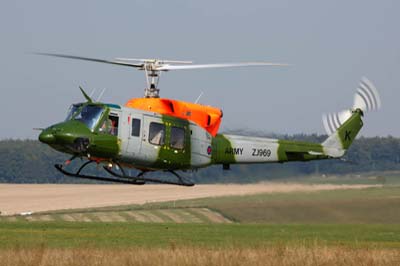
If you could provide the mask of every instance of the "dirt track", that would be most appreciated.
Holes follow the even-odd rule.
[[[147,185],[141,186],[119,185],[67,185],[31,184],[27,185],[23,184],[0,184],[0,209],[1,215],[9,215],[24,212],[34,212],[54,210],[110,206],[130,204],[141,204],[149,202],[157,202],[208,197],[222,196],[227,195],[240,195],[262,193],[326,190],[341,189],[359,189],[369,187],[369,185],[310,185],[267,183],[243,185],[197,185],[193,187],[183,187],[163,185]]]

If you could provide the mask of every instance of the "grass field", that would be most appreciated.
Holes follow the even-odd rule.
[[[295,225],[273,224],[198,224],[114,223],[25,222],[2,222],[0,228],[0,265],[170,265],[398,265],[400,261],[400,225]]]
[[[353,190],[316,191],[232,196],[154,203],[39,213],[29,216],[0,217],[0,265],[203,265],[400,265],[400,186],[385,186],[381,187]]]
[[[10,250],[0,250],[0,261],[2,266],[24,266],[28,265],[53,266],[71,266],[104,265],[110,266],[139,265],[155,265],[159,266],[170,265],[178,266],[182,265],[219,266],[273,265],[291,266],[300,265],[333,265],[338,266],[367,265],[398,266],[400,261],[400,254],[398,250],[389,249],[349,249],[345,247],[314,246],[310,247],[277,245],[272,247],[242,248],[217,248],[213,249],[201,247],[176,247],[172,246],[167,248],[136,248],[116,249],[82,248],[58,249],[50,249],[42,246],[32,249],[17,248]]]
[[[98,222],[138,222],[161,223],[229,223],[233,222],[242,223],[275,223],[342,224],[353,224],[357,223],[368,224],[400,224],[400,187],[396,186],[381,187],[353,190],[340,190],[280,193],[270,193],[241,196],[232,196],[186,200],[138,205],[129,205],[109,207],[59,211],[39,213],[28,216],[0,216],[0,221],[75,221]]]
[[[147,207],[168,206],[174,205],[181,207],[207,206],[209,208],[219,212],[234,221],[244,223],[311,223],[315,224],[322,223],[361,223],[400,224],[400,186],[386,186],[388,187],[362,189],[358,190],[345,190],[325,191],[303,192],[262,194],[243,196],[212,198],[183,201],[174,203],[155,204]]]
[[[294,225],[282,224],[180,224],[170,223],[166,224],[148,223],[84,223],[78,222],[74,223],[64,222],[2,222],[0,229],[0,248],[25,247],[34,247],[42,245],[49,247],[156,247],[167,247],[171,245],[184,246],[219,247],[253,247],[280,244],[299,244],[306,245],[318,243],[325,245],[336,245],[354,247],[400,248],[400,224],[390,225],[370,225],[366,224],[344,225],[322,224],[315,225],[301,224]]]

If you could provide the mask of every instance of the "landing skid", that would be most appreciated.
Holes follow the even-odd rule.
[[[172,170],[167,171],[177,177],[178,181],[171,181],[153,178],[144,177],[145,172],[140,172],[137,176],[133,176],[127,175],[122,167],[118,164],[117,164],[122,174],[118,173],[107,167],[103,165],[103,169],[116,178],[108,177],[104,177],[96,176],[81,174],[81,171],[88,165],[95,161],[88,161],[83,164],[75,173],[68,171],[64,169],[64,165],[60,164],[55,164],[55,168],[63,174],[67,176],[85,179],[101,181],[127,184],[138,185],[143,185],[147,182],[163,184],[167,184],[185,186],[194,186],[194,183],[186,181],[180,176]]]
[[[133,176],[122,175],[113,171],[109,168],[105,166],[102,167],[110,174],[116,177],[121,178],[131,178],[137,180],[137,181],[150,182],[162,184],[180,185],[183,186],[194,186],[194,183],[185,181],[183,178],[173,171],[171,170],[167,172],[169,172],[176,176],[178,180],[178,182],[171,181],[144,177],[145,172],[141,172],[138,176],[132,177]]]
[[[66,176],[79,178],[93,180],[109,182],[113,182],[120,183],[136,185],[142,185],[146,183],[144,182],[137,182],[136,180],[132,179],[131,180],[126,178],[125,179],[121,178],[116,179],[118,178],[103,177],[95,176],[80,174],[81,169],[74,173],[64,170],[62,164],[55,164],[55,168]]]

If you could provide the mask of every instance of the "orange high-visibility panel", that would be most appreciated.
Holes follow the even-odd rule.
[[[222,117],[222,112],[219,108],[175,100],[160,98],[132,98],[124,105],[127,107],[148,111],[159,113],[164,115],[168,115],[183,119],[186,119],[192,121],[206,130],[212,135],[215,136],[218,132]]]

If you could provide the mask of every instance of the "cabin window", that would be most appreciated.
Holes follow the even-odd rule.
[[[160,123],[152,122],[150,123],[149,132],[149,141],[151,144],[158,145],[164,145],[165,135],[165,125]]]
[[[131,136],[139,137],[140,135],[140,129],[141,123],[140,119],[137,119],[133,118],[132,121],[132,125]]]
[[[185,132],[184,128],[176,127],[171,127],[171,131],[170,146],[175,149],[184,149]]]

